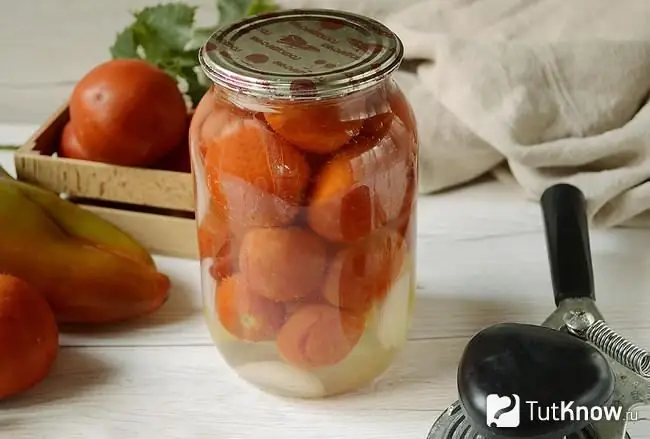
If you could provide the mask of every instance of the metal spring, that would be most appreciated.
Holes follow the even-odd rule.
[[[613,330],[603,320],[598,320],[589,326],[585,333],[585,338],[591,342],[608,355],[626,367],[645,378],[650,378],[650,353],[631,342]]]

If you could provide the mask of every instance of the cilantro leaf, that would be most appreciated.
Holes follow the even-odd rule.
[[[220,26],[229,24],[250,15],[255,15],[266,12],[277,10],[277,6],[270,0],[217,0],[217,9],[219,16],[219,22]]]
[[[192,38],[192,30],[195,18],[196,7],[187,5],[182,3],[169,3],[150,7],[146,7],[133,15],[140,31],[145,34],[148,39],[155,39],[160,51],[165,50],[173,52],[183,51]]]
[[[253,0],[217,0],[217,8],[220,27],[238,20],[245,15],[249,8]]]
[[[117,34],[115,42],[109,49],[112,59],[125,58],[132,58],[145,60],[157,66],[175,79],[194,107],[211,85],[199,67],[198,50],[219,26],[231,23],[247,16],[277,10],[272,0],[217,0],[219,20],[213,27],[195,27],[195,15],[198,7],[181,2],[166,3],[144,8],[138,11],[132,12],[133,23]]]
[[[186,92],[192,103],[193,107],[196,107],[203,96],[209,87],[201,82],[195,70],[189,67],[183,67],[181,72],[186,82]]]
[[[247,12],[247,15],[254,15],[276,11],[280,8],[270,0],[253,0]]]
[[[194,29],[193,35],[189,47],[190,49],[197,50],[201,48],[215,31],[216,31],[217,27],[201,27]]]
[[[111,56],[113,59],[126,58],[140,58],[137,49],[138,46],[132,29],[128,27],[118,34],[115,42],[110,49]]]
[[[198,63],[198,57],[197,52],[188,50],[177,54],[174,58],[167,59],[160,63],[160,67],[172,76],[176,78],[179,83],[180,88],[184,91],[192,103],[192,107],[196,106],[209,87],[209,83],[206,81],[201,82],[202,76]]]

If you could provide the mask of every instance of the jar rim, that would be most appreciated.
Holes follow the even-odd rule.
[[[330,9],[289,9],[249,17],[221,28],[212,34],[200,49],[199,61],[204,74],[215,84],[234,92],[267,99],[296,101],[317,100],[340,97],[374,86],[398,69],[404,57],[404,49],[400,38],[386,26],[378,21],[355,13]]]

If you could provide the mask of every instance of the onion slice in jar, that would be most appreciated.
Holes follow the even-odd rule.
[[[314,375],[284,363],[276,361],[264,361],[245,364],[237,368],[236,373],[245,380],[261,388],[271,390],[275,393],[281,394],[289,397],[306,398],[320,398],[324,396],[326,392],[324,387],[320,380]]]
[[[409,329],[409,321],[413,283],[413,272],[409,258],[405,258],[401,271],[392,285],[386,297],[379,307],[376,318],[377,337],[382,345],[387,349],[393,349],[401,347],[405,342]]]
[[[195,212],[197,217],[196,220],[200,223],[208,210],[208,205],[210,200],[210,196],[204,182],[206,181],[204,166],[203,161],[195,147],[190,147],[190,158],[194,175],[195,195]]]

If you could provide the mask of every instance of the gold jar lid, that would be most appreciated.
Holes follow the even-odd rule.
[[[199,56],[201,66],[207,77],[217,84],[237,93],[276,100],[311,100],[338,97],[373,86],[398,68],[403,58],[403,45],[399,38],[383,24],[366,17],[346,12],[321,9],[301,9],[277,12],[250,17],[215,32],[202,47]]]

